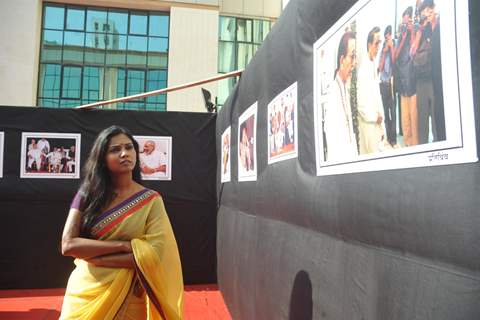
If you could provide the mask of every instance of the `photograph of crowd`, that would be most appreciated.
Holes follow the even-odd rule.
[[[79,160],[80,140],[80,134],[48,133],[23,133],[22,134],[21,178],[79,178],[80,167]]]
[[[257,179],[256,160],[256,128],[257,106],[257,102],[256,102],[251,106],[239,117],[238,138],[238,173],[239,181],[254,181]]]
[[[222,152],[221,157],[222,161],[221,170],[221,181],[222,183],[229,182],[231,178],[231,173],[230,175],[231,170],[230,165],[230,153],[231,143],[230,145],[231,137],[231,127],[229,126],[224,132],[221,137],[221,145],[222,143],[221,152]]]
[[[297,157],[297,130],[297,83],[294,83],[274,98],[268,105],[268,164],[274,163],[280,161]]]
[[[4,132],[0,132],[0,178],[4,177],[3,176],[3,167],[4,149]]]
[[[445,75],[441,72],[455,67],[455,61],[448,61],[442,51],[446,44],[455,43],[455,34],[446,34],[440,31],[449,27],[455,20],[450,17],[441,19],[446,11],[451,14],[452,1],[438,0],[366,0],[359,3],[314,44],[314,72],[315,128],[317,167],[351,163],[361,161],[442,149],[446,142],[458,141],[461,135],[460,106],[458,101],[446,109],[444,105],[445,91]]]
[[[171,172],[172,146],[172,137],[160,136],[134,136],[139,145],[140,154],[139,154],[141,175],[143,180],[171,180],[172,178]]]

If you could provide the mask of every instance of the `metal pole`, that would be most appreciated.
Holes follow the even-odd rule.
[[[242,69],[219,75],[205,79],[193,82],[152,91],[133,95],[109,100],[105,101],[100,101],[96,102],[75,107],[75,109],[89,109],[105,105],[122,102],[128,101],[161,94],[188,88],[211,82],[242,75],[243,69]]]

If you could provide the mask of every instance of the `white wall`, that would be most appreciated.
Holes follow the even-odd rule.
[[[41,17],[41,0],[0,0],[0,105],[23,106],[31,106],[36,105],[36,98],[38,71],[38,58],[40,41]]]
[[[220,8],[220,14],[223,15],[241,16],[248,17],[266,18],[275,19],[279,17],[281,13],[282,9],[282,0],[219,0]]]
[[[204,79],[217,75],[218,28],[218,11],[201,9],[196,9],[176,7],[171,7],[170,18],[170,27],[169,50],[168,87]],[[214,82],[204,85],[169,93],[167,99],[167,111],[181,111],[204,112],[205,107],[201,90],[201,86],[207,89],[212,93],[212,97],[217,96],[217,83]]]
[[[104,7],[123,8],[135,10],[152,10],[169,11],[171,6],[197,7],[198,8],[216,7],[218,8],[220,0],[172,0],[168,1],[158,0],[42,0],[45,2],[53,2],[65,4],[75,4],[83,6],[97,6]],[[13,0],[0,0],[0,1],[15,1]]]

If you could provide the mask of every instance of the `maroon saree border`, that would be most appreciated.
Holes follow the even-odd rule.
[[[104,212],[97,216],[93,222],[93,225],[96,225],[107,217],[112,213],[120,209],[121,208],[126,205],[134,199],[140,196],[150,190],[147,188],[145,188],[135,193],[128,197],[120,203],[112,208],[108,210],[104,211]]]
[[[130,200],[123,204],[123,206],[117,206],[115,211],[108,210],[109,214],[104,216],[103,220],[98,221],[91,229],[91,234],[97,238],[101,238],[118,224],[120,223],[129,216],[138,210],[138,208],[142,207],[159,194],[155,191],[147,189],[145,191],[141,192],[136,195],[136,197],[131,196]]]
[[[167,319],[162,308],[160,303],[154,293],[143,274],[138,266],[134,258],[135,271],[136,270],[138,276],[140,281],[148,296],[163,319],[167,320]]]

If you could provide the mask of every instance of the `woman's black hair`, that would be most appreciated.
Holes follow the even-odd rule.
[[[113,198],[113,192],[111,188],[111,178],[106,163],[106,157],[108,150],[109,144],[112,138],[117,135],[122,134],[126,135],[132,142],[136,153],[136,163],[132,173],[133,180],[140,183],[141,180],[139,154],[139,145],[130,132],[125,128],[114,125],[105,129],[99,133],[93,145],[83,170],[84,174],[80,189],[80,194],[83,199],[81,208],[82,216],[81,235],[87,237],[91,236],[90,231],[93,225],[95,219]]]

